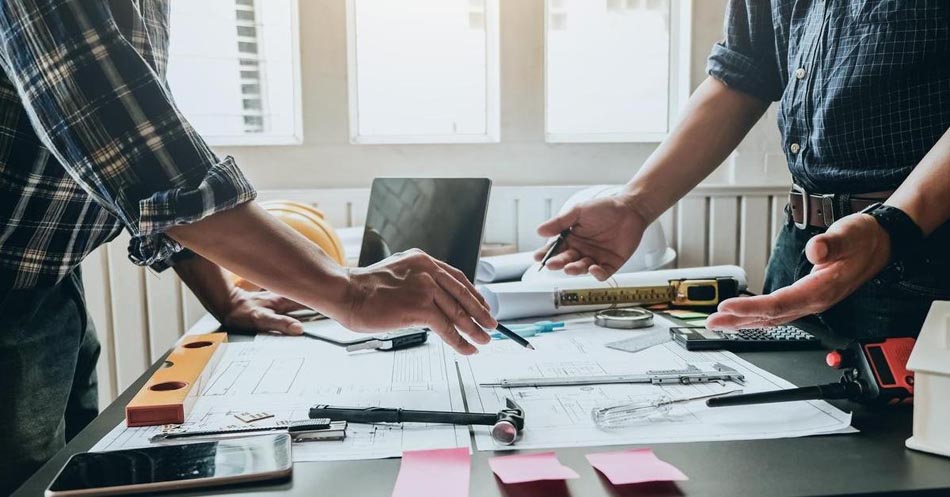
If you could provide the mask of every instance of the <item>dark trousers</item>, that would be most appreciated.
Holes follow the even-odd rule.
[[[93,326],[86,312],[80,276],[77,270],[54,287],[0,292],[0,459],[0,496],[8,495],[98,415],[97,383],[95,369],[100,350]]]
[[[950,244],[944,240],[946,225],[941,232],[928,240],[924,249],[907,263],[903,271],[888,270],[861,286],[852,295],[818,316],[834,334],[845,338],[901,336],[917,336],[933,300],[950,300]],[[809,274],[812,268],[804,253],[807,240],[823,231],[817,228],[798,229],[790,221],[785,224],[777,238],[768,265],[764,287],[766,294],[788,285]]]

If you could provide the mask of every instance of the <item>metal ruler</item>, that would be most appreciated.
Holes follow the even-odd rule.
[[[712,370],[702,370],[689,363],[686,368],[678,370],[660,370],[648,371],[642,374],[587,376],[544,378],[526,378],[504,379],[497,382],[481,383],[481,387],[494,387],[511,388],[534,387],[571,386],[604,384],[617,384],[638,383],[667,384],[672,383],[687,384],[731,381],[740,384],[744,383],[744,375],[733,368],[720,363],[715,363]]]
[[[310,419],[296,421],[282,420],[271,424],[251,426],[231,425],[215,429],[190,429],[184,428],[179,425],[169,425],[160,433],[149,438],[152,443],[168,440],[184,438],[194,438],[211,437],[274,431],[286,431],[295,439],[306,433],[317,433],[322,432],[330,438],[342,439],[345,435],[346,421],[332,421],[328,419]]]

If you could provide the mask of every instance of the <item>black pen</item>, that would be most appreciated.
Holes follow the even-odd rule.
[[[566,239],[571,232],[570,228],[562,231],[555,240],[542,259],[540,266],[538,270],[540,272],[545,266],[547,262],[557,251]]]
[[[495,330],[522,346],[531,350],[535,350],[535,348],[523,337],[514,332],[506,327],[499,322]]]

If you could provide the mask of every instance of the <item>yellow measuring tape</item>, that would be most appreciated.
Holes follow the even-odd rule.
[[[555,306],[617,305],[630,304],[645,305],[649,304],[666,303],[682,306],[713,306],[726,299],[738,296],[738,282],[732,278],[717,278],[713,279],[691,279],[671,280],[667,285],[651,286],[558,290],[555,293]]]

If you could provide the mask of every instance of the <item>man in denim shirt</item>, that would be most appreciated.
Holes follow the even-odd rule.
[[[774,325],[817,313],[835,333],[847,337],[916,335],[933,299],[950,299],[950,55],[950,3],[943,1],[732,0],[726,11],[725,39],[714,46],[708,61],[709,76],[694,93],[680,123],[618,196],[585,203],[539,227],[540,235],[551,236],[572,227],[565,250],[547,263],[570,274],[590,273],[603,281],[633,253],[646,226],[714,170],[734,149],[773,100],[781,102],[778,122],[784,150],[794,183],[787,208],[788,220],[774,247],[764,283],[767,295],[727,300],[708,321],[709,327],[732,328]]]

